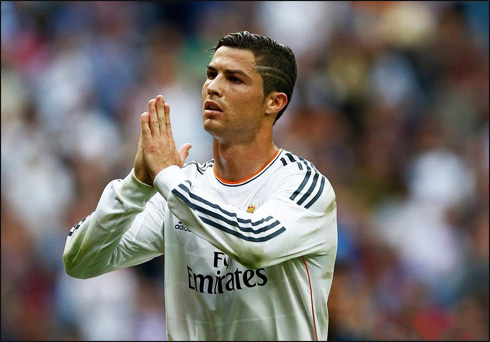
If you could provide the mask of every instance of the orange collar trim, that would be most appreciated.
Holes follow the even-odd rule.
[[[258,175],[262,172],[271,164],[272,164],[279,154],[281,150],[282,149],[278,149],[275,154],[267,164],[262,168],[251,176],[245,179],[238,181],[230,181],[226,180],[220,176],[218,174],[215,167],[215,162],[213,165],[213,171],[216,178],[223,183],[230,185],[236,185],[244,183],[252,179]]]

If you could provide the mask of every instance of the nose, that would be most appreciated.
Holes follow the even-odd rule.
[[[207,82],[207,91],[208,95],[212,95],[221,96],[222,94],[222,89],[220,83],[220,77],[219,75],[214,78],[215,79],[209,80]]]

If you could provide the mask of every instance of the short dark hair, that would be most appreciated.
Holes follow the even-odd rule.
[[[264,97],[268,96],[272,91],[284,92],[288,98],[288,102],[284,108],[277,114],[274,123],[276,122],[286,109],[291,100],[297,77],[297,68],[295,56],[292,50],[288,47],[266,36],[251,33],[247,31],[242,31],[234,33],[230,33],[221,38],[215,47],[210,50],[215,51],[222,46],[225,46],[233,48],[249,50],[254,53],[255,61],[257,65],[256,69],[262,77],[264,88]]]

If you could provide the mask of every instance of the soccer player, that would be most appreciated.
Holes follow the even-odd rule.
[[[177,152],[172,135],[169,106],[161,95],[149,101],[148,110],[141,115],[141,134],[133,169],[124,179],[111,181],[104,190],[95,211],[70,229],[62,257],[67,274],[77,278],[90,278],[118,269],[139,264],[165,254],[164,274],[168,340],[327,340],[328,318],[327,302],[332,282],[337,249],[337,214],[335,193],[330,183],[310,161],[278,147],[273,143],[273,125],[288,106],[297,76],[296,59],[291,49],[267,37],[243,31],[224,36],[215,47],[202,90],[204,128],[213,138],[213,159],[203,164],[194,162],[184,163],[191,144],[184,144]]]

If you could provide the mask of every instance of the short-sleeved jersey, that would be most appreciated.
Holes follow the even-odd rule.
[[[328,316],[327,302],[332,282],[337,249],[337,214],[335,193],[328,180],[310,162],[281,148],[266,166],[250,178],[240,182],[227,182],[215,172],[213,160],[203,163],[189,162],[183,167],[171,166],[163,170],[155,177],[153,187],[140,182],[134,175],[134,169],[124,180],[114,180],[105,188],[95,211],[71,229],[67,238],[63,259],[66,271],[72,276],[79,278],[89,278],[114,270],[139,264],[164,254],[164,284],[168,340],[327,340]]]

